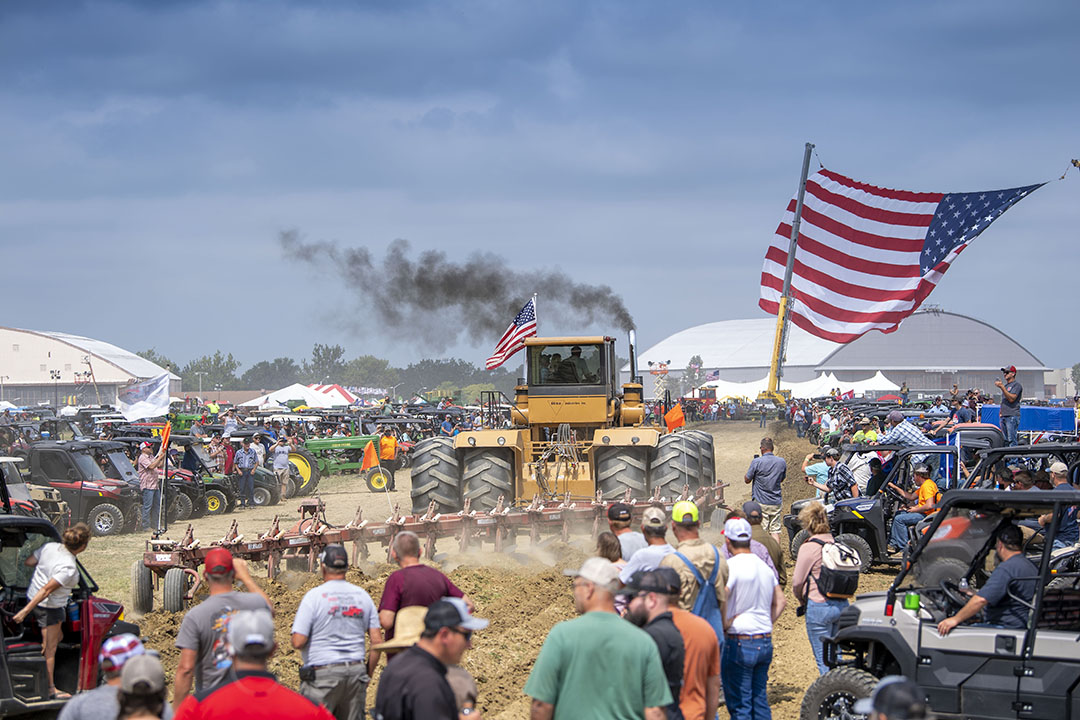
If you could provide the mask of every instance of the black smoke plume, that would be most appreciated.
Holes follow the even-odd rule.
[[[451,261],[442,251],[423,251],[413,260],[407,240],[394,240],[380,260],[366,247],[345,247],[333,242],[306,242],[295,229],[280,233],[281,247],[288,258],[301,260],[318,268],[335,272],[344,282],[348,291],[356,293],[362,313],[377,319],[380,331],[405,337],[422,337],[430,344],[445,348],[463,335],[476,342],[486,343],[499,339],[509,323],[533,293],[537,293],[541,333],[548,334],[553,322],[561,331],[577,334],[578,330],[594,323],[625,331],[635,328],[632,318],[623,301],[609,286],[580,283],[556,270],[525,271],[511,268],[504,259],[490,253],[474,253],[461,262]]]

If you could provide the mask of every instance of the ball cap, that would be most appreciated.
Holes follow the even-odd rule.
[[[893,422],[898,423],[904,421],[904,416],[900,411],[896,410],[891,410],[886,417],[887,422]]]
[[[120,670],[129,660],[146,652],[143,644],[138,637],[129,633],[123,633],[105,639],[102,643],[98,658],[104,672],[115,672]]]
[[[332,544],[325,547],[320,557],[321,564],[329,569],[336,570],[347,570],[349,567],[349,561],[348,554],[343,545],[337,544]]]
[[[131,658],[124,664],[121,676],[121,688],[126,693],[138,693],[142,694],[162,692],[165,688],[165,675],[160,661],[156,656],[143,653]]]
[[[1010,365],[1001,368],[1001,373],[1013,373],[1017,372],[1015,365]]]
[[[663,528],[666,524],[666,515],[663,509],[655,507],[650,507],[644,511],[642,519],[642,527]]]
[[[699,522],[699,512],[697,507],[692,501],[684,500],[674,504],[672,511],[672,520],[677,523],[682,524],[695,524]]]
[[[489,620],[473,617],[470,613],[463,599],[454,597],[445,597],[429,606],[424,619],[424,626],[426,631],[433,632],[445,627],[459,627],[469,630],[482,630],[489,625]]]
[[[681,580],[677,572],[671,568],[655,568],[657,569],[639,571],[634,574],[624,589],[619,592],[620,595],[635,595],[641,592],[651,592],[666,595],[674,595],[680,593],[681,587]]]
[[[763,516],[763,510],[760,504],[755,501],[751,500],[743,503],[742,508],[743,512],[747,517],[756,516],[760,517]]]
[[[205,559],[205,568],[207,573],[213,575],[221,575],[234,571],[233,558],[229,550],[221,547],[215,547],[209,551]]]
[[[876,687],[870,697],[857,700],[852,709],[854,713],[865,715],[875,712],[891,719],[902,720],[907,720],[913,704],[925,702],[925,696],[916,684],[904,677],[895,675],[883,678]]]
[[[607,509],[607,516],[609,520],[618,521],[629,521],[632,516],[632,511],[629,505],[622,503],[614,503]]]
[[[1049,466],[1048,471],[1053,474],[1058,475],[1066,475],[1068,472],[1068,466],[1064,463],[1060,461],[1056,461]]]
[[[586,560],[579,570],[564,570],[564,574],[573,577],[580,577],[599,586],[613,593],[618,589],[619,568],[607,559],[599,557],[591,557]]]
[[[750,524],[746,519],[740,518],[731,518],[726,521],[724,525],[724,535],[729,539],[735,541],[746,541],[751,539],[752,531]]]
[[[274,645],[274,622],[268,609],[255,609],[237,611],[228,617],[227,632],[228,642],[234,654],[238,651],[251,647],[256,647],[265,651],[271,649]]]

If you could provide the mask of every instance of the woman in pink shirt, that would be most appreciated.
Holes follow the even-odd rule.
[[[848,605],[847,599],[830,598],[823,596],[817,588],[816,580],[820,573],[822,561],[822,545],[810,540],[818,540],[825,543],[834,543],[827,514],[822,504],[815,501],[803,508],[798,518],[801,527],[809,532],[810,536],[799,548],[793,575],[792,589],[797,600],[806,607],[805,619],[808,637],[820,674],[825,674],[829,668],[823,662],[822,638],[831,630],[832,623]]]

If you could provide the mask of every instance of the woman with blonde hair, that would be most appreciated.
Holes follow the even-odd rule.
[[[79,583],[79,571],[75,556],[87,549],[91,534],[89,529],[84,523],[79,523],[64,531],[61,542],[45,543],[36,549],[25,561],[26,566],[36,568],[26,593],[29,603],[12,618],[20,625],[32,612],[41,630],[43,639],[43,653],[45,657],[50,690],[50,698],[71,698],[69,693],[57,691],[54,680],[55,656],[62,634],[61,624],[66,618],[66,609],[71,591]]]
[[[820,674],[825,674],[829,668],[823,663],[823,637],[830,631],[832,623],[848,605],[848,600],[826,597],[818,590],[817,581],[821,571],[823,543],[827,544],[835,541],[831,531],[827,512],[821,502],[813,501],[801,510],[798,517],[800,527],[808,531],[810,536],[799,548],[793,575],[792,591],[805,612],[807,634]]]

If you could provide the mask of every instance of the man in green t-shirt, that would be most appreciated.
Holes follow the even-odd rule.
[[[619,617],[614,610],[614,594],[618,587],[618,568],[607,559],[595,557],[586,560],[579,571],[564,571],[572,577],[575,608],[582,617],[559,623],[549,632],[523,691],[532,698],[531,720],[576,720],[580,718],[609,720],[665,720],[664,707],[673,702],[655,643],[646,632]]]

